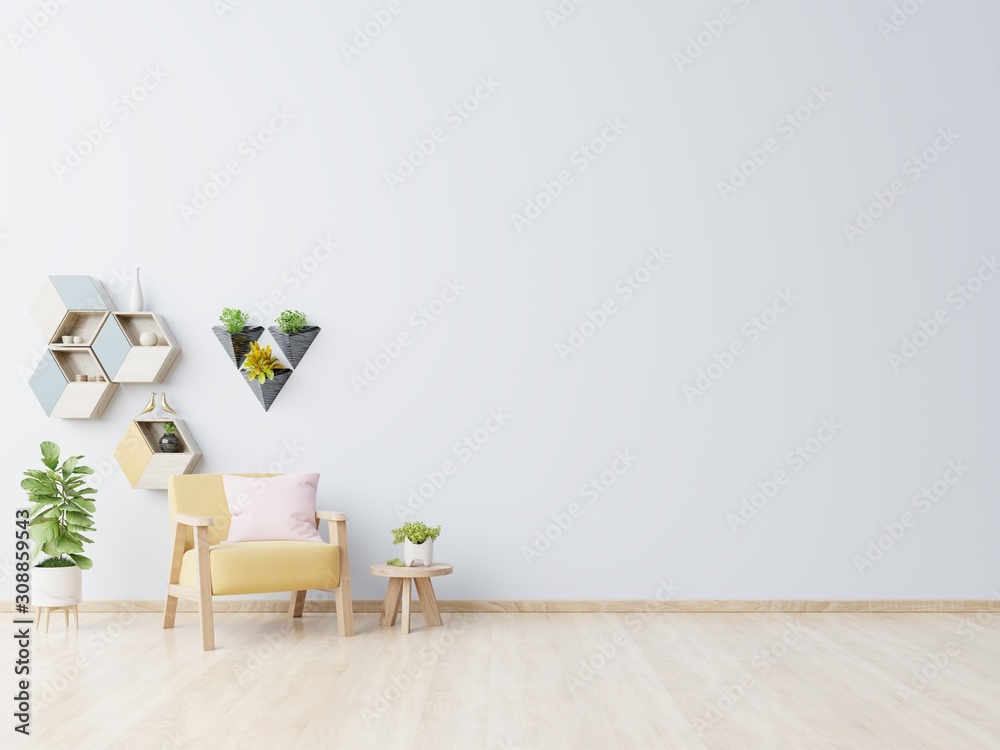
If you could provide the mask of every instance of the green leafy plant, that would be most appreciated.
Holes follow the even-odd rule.
[[[56,558],[49,558],[35,565],[36,568],[53,568],[76,567],[76,563],[69,559],[61,557]]]
[[[397,567],[405,567],[404,562],[398,558],[394,557],[386,561],[386,564]]]
[[[83,456],[71,456],[60,464],[60,449],[57,444],[47,441],[40,444],[42,462],[46,469],[25,470],[21,486],[27,492],[29,504],[29,537],[34,543],[30,560],[34,561],[40,552],[50,557],[40,565],[46,567],[64,567],[75,565],[84,570],[92,568],[92,560],[82,554],[86,543],[94,542],[82,533],[94,531],[93,514],[97,506],[93,499],[88,497],[96,494],[97,490],[88,486],[84,476],[94,474],[94,470],[79,463]]]
[[[260,384],[264,384],[266,380],[275,378],[275,371],[286,369],[284,365],[280,363],[277,357],[272,355],[272,350],[270,345],[262,348],[257,342],[251,342],[251,351],[247,354],[241,369],[247,371],[249,380],[257,380]]]
[[[167,435],[171,435],[176,433],[176,425],[172,422],[165,422],[163,426],[164,433]]]
[[[299,311],[289,310],[285,310],[277,317],[276,322],[281,332],[290,335],[300,333],[307,325],[307,319],[305,314]]]
[[[429,527],[421,522],[406,522],[399,528],[391,530],[395,544],[399,544],[408,539],[413,544],[423,544],[427,539],[436,540],[441,532],[441,526],[433,527]]]
[[[228,307],[223,309],[219,319],[224,325],[230,334],[234,334],[241,333],[246,325],[250,316],[246,313],[238,309]]]

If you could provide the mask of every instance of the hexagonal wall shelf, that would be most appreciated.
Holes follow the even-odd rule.
[[[93,343],[94,350],[113,381],[121,383],[161,383],[180,352],[167,325],[160,315],[149,312],[115,312],[103,326]],[[145,336],[155,336],[156,343],[143,346],[141,339]]]
[[[73,349],[51,347],[42,357],[29,381],[29,385],[48,416],[52,418],[100,418],[119,385],[107,380],[93,352],[88,347],[77,347]],[[105,377],[104,382],[75,382],[75,374],[100,375]]]
[[[140,489],[166,489],[169,476],[190,473],[201,459],[202,454],[182,420],[173,418],[168,419],[158,418],[145,419],[140,415],[130,425],[113,454],[133,488]],[[165,453],[160,449],[159,440],[164,435],[163,424],[171,421],[176,427],[176,434],[180,441],[181,451],[176,453]]]
[[[88,276],[49,276],[37,295],[29,311],[42,336],[51,343],[55,343],[55,337],[58,331],[63,335],[69,334],[69,330],[65,330],[67,316],[71,313],[94,311],[105,312],[113,309],[113,302],[100,281]]]
[[[28,382],[47,415],[54,418],[99,418],[116,390],[118,383],[161,383],[180,352],[166,323],[159,315],[149,312],[112,312],[113,302],[100,281],[88,276],[49,276],[30,307],[30,314],[49,347]]]

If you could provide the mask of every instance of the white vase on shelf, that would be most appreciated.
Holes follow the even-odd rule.
[[[134,275],[134,279],[130,296],[129,309],[133,312],[140,312],[144,310],[144,301],[139,276],[140,272],[140,268],[135,268]]]

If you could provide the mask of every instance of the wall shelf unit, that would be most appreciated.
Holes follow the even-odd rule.
[[[48,345],[29,381],[29,385],[48,416],[55,418],[100,418],[120,383],[162,383],[181,350],[162,317],[153,312],[114,312],[111,298],[100,281],[89,276],[49,276],[31,304],[30,314]],[[155,344],[142,345],[143,333],[156,335]],[[63,336],[81,337],[81,343],[63,343]],[[77,376],[85,376],[88,382],[77,382]],[[100,376],[105,382],[94,382]]]
[[[132,421],[114,452],[116,459],[133,488],[140,489],[166,489],[169,476],[191,473],[203,456],[182,419],[151,418],[145,419],[141,415]],[[163,425],[169,421],[175,425],[181,448],[181,452],[167,453],[161,451],[159,441],[164,433]]]

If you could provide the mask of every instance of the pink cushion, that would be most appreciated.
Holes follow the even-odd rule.
[[[301,541],[324,542],[316,527],[316,497],[319,478],[319,473],[299,473],[265,477],[245,477],[223,474],[223,483],[231,518],[229,533],[226,542],[275,541]]]

